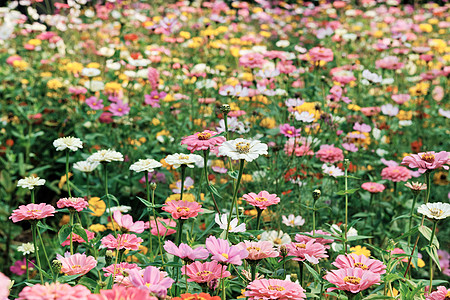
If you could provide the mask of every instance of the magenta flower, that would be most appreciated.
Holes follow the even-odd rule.
[[[112,103],[110,106],[109,111],[110,112],[114,115],[112,116],[122,116],[128,114],[130,110],[130,108],[127,103],[124,103],[120,100],[119,99],[116,103]]]
[[[158,70],[152,67],[149,67],[148,70],[148,77],[149,83],[152,89],[155,90],[158,88],[159,83],[159,79],[160,75]]]
[[[366,182],[361,185],[361,188],[365,190],[370,192],[371,193],[379,193],[385,190],[385,186],[381,184],[373,182]]]
[[[71,256],[70,253],[66,252],[64,257],[58,254],[57,258],[62,264],[61,271],[67,275],[75,275],[79,274],[83,275],[89,272],[89,271],[97,266],[97,262],[94,257],[90,256],[86,256],[86,254],[77,253]]]
[[[118,234],[116,239],[113,234],[109,234],[109,235],[101,239],[101,247],[104,248],[113,249],[117,249],[138,250],[140,245],[143,241],[143,239],[139,237],[138,237],[134,234]]]
[[[168,277],[167,273],[161,271],[157,268],[153,266],[149,266],[144,269],[143,274],[142,271],[138,271],[135,269],[129,270],[129,277],[130,281],[134,286],[147,291],[153,293],[159,297],[167,297],[167,289],[170,288],[175,281],[172,278]]]
[[[88,207],[89,207],[89,203],[84,198],[78,197],[70,197],[68,198],[62,198],[58,200],[57,205],[58,208],[66,208],[73,209],[79,212]]]
[[[19,260],[15,262],[13,266],[10,266],[10,271],[15,274],[20,276],[25,274],[27,272],[26,259],[27,258],[23,258],[23,260]],[[33,268],[34,260],[30,260],[32,264],[29,264],[29,270],[32,271],[33,269]],[[2,299],[1,297],[0,299]]]
[[[261,260],[265,258],[273,257],[277,257],[279,256],[279,252],[274,249],[273,246],[272,242],[268,241],[261,241],[255,242],[249,241],[245,241],[240,243],[239,242],[238,246],[248,251],[249,255],[247,256],[246,260],[257,261]]]
[[[325,246],[320,243],[315,242],[315,240],[310,240],[305,243],[297,243],[293,242],[287,245],[288,253],[289,256],[297,256],[292,260],[298,261],[302,261],[306,260],[313,264],[317,264],[321,258],[326,258],[327,256]]]
[[[141,233],[145,230],[144,229],[145,222],[141,221],[139,221],[133,222],[132,216],[127,214],[128,215],[122,215],[122,214],[119,210],[115,210],[117,211],[114,211],[113,218],[120,228],[122,232],[130,232]]]
[[[94,96],[93,96],[86,99],[85,102],[91,109],[96,110],[100,110],[104,108],[103,101],[103,100],[98,98]]]
[[[240,248],[242,247],[236,246],[230,246],[228,240],[219,239],[213,236],[207,238],[205,243],[208,250],[212,255],[212,259],[216,261],[221,264],[228,264],[241,265],[242,263],[242,259],[248,258],[249,252],[245,249]]]
[[[446,165],[450,163],[450,152],[445,151],[437,152],[431,151],[429,152],[424,152],[416,154],[412,154],[408,156],[404,157],[401,163],[403,165],[407,165],[411,168],[418,168],[419,173],[423,174],[424,173],[441,167],[448,171],[449,167]]]
[[[304,293],[305,290],[297,283],[291,281],[276,279],[261,279],[250,282],[246,288],[245,295],[249,300],[268,299],[276,299],[291,300],[289,299],[297,300],[306,299],[306,295]]]
[[[266,191],[262,191],[257,194],[253,193],[250,193],[243,195],[243,199],[249,203],[251,205],[263,210],[268,209],[266,208],[270,206],[276,204],[280,202],[280,198],[275,194],[270,194]]]
[[[375,284],[379,284],[380,280],[380,275],[372,272],[363,270],[359,268],[354,269],[352,268],[343,269],[333,270],[327,273],[323,278],[333,284],[337,286],[336,288],[330,288],[326,291],[339,290],[348,291],[352,293],[357,293],[370,287]]]
[[[384,274],[386,267],[381,261],[375,259],[371,259],[363,255],[359,255],[352,253],[353,254],[342,255],[338,255],[337,259],[332,264],[336,267],[340,269],[353,268],[357,268],[379,274]]]
[[[320,149],[316,153],[316,157],[321,161],[327,163],[334,163],[339,161],[343,161],[344,159],[343,151],[340,149],[333,146],[335,145],[321,145]]]
[[[56,282],[54,283],[45,283],[45,285],[38,284],[31,286],[26,286],[19,294],[18,300],[30,300],[53,299],[78,300],[87,300],[91,293],[88,288],[82,285],[70,286],[69,284]]]
[[[297,129],[293,126],[290,126],[289,124],[282,124],[284,125],[280,125],[280,133],[287,137],[292,138],[292,137],[296,137],[300,136],[300,133],[301,129]]]
[[[395,182],[405,181],[405,182],[411,178],[411,173],[406,167],[398,166],[392,166],[382,169],[381,173],[382,179],[386,179]]]
[[[231,272],[227,271],[227,266],[221,265],[214,261],[202,263],[196,260],[194,263],[188,265],[181,268],[182,274],[187,276],[189,282],[208,283],[214,280],[231,276]]]
[[[49,216],[53,216],[55,212],[55,208],[53,206],[43,203],[36,204],[20,205],[18,209],[14,210],[11,216],[9,217],[14,223],[25,220],[37,220],[49,217]]]
[[[95,237],[95,233],[92,232],[86,229],[84,229],[87,235],[88,239],[88,241],[86,241],[80,236],[74,233],[73,233],[72,237],[72,241],[74,242],[81,243],[86,243],[93,239]],[[66,239],[61,245],[61,246],[65,246],[70,245],[70,233],[69,235]]]
[[[195,217],[199,214],[198,213],[203,211],[200,204],[196,202],[182,201],[170,201],[166,203],[165,203],[161,210],[163,210],[172,214],[172,218],[177,219],[186,219],[190,218]]]
[[[187,144],[187,149],[192,152],[200,150],[209,150],[213,151],[216,147],[220,145],[227,140],[224,136],[213,137],[219,133],[213,131],[207,130],[202,131],[204,132],[198,132],[192,135],[186,137],[182,139],[181,144]]]
[[[186,261],[193,261],[197,259],[201,259],[203,260],[208,258],[209,256],[209,252],[205,249],[202,247],[198,247],[194,249],[193,249],[189,246],[187,244],[181,243],[179,247],[176,246],[173,242],[168,240],[164,243],[164,248],[168,253],[178,257]]]

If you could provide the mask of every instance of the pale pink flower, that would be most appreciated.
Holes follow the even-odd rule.
[[[25,220],[36,220],[46,218],[50,216],[53,216],[55,212],[55,208],[53,206],[43,203],[36,204],[20,205],[18,209],[14,210],[11,216],[9,217],[14,223]]]
[[[153,296],[149,295],[148,291],[143,290],[135,287],[113,286],[112,290],[100,290],[100,294],[93,294],[88,297],[88,300],[133,300],[139,299],[140,300],[158,300],[158,298]]]
[[[186,137],[182,139],[181,144],[187,144],[187,149],[192,152],[200,150],[208,150],[212,151],[218,146],[225,142],[226,138],[222,136],[213,137],[219,133],[213,131],[207,130],[202,131],[204,132],[198,132],[192,135]]]
[[[426,300],[446,300],[450,298],[450,289],[448,289],[443,286],[439,286],[436,291],[433,292],[429,294],[426,298]]]
[[[208,258],[209,256],[209,252],[205,249],[202,247],[198,247],[194,249],[193,249],[188,245],[183,243],[182,242],[178,248],[172,241],[169,240],[164,243],[164,248],[168,253],[178,257],[186,261],[193,261],[197,259],[201,259],[203,260]]]
[[[249,204],[262,210],[266,209],[270,206],[276,204],[280,202],[280,198],[275,194],[268,194],[270,193],[266,191],[262,191],[257,194],[253,193],[244,194],[243,199],[249,203],[247,204]]]
[[[130,281],[134,286],[147,291],[153,293],[159,297],[166,297],[167,293],[167,289],[171,287],[175,280],[169,277],[167,273],[159,270],[157,267],[151,266],[147,266],[143,271],[139,271],[135,269],[129,270],[129,277]]]
[[[85,286],[81,285],[77,285],[73,287],[68,284],[64,283],[54,282],[56,283],[45,283],[45,285],[37,284],[33,286],[28,286],[23,289],[19,294],[18,300],[47,300],[51,299],[66,300],[87,300],[91,293]]]
[[[88,239],[88,241],[86,241],[80,236],[74,233],[73,233],[72,237],[72,241],[75,242],[80,243],[84,243],[88,242],[94,238],[95,237],[95,233],[90,231],[86,229],[84,229],[87,235]],[[70,233],[69,235],[66,239],[61,245],[61,246],[65,246],[70,245]]]
[[[309,50],[309,55],[310,59],[312,62],[316,62],[320,61],[329,62],[333,61],[334,56],[333,55],[333,51],[330,49],[322,47],[315,47]]]
[[[297,300],[306,299],[305,290],[297,283],[291,281],[276,279],[260,279],[250,282],[246,288],[245,295],[250,300],[268,299]]]
[[[388,56],[386,57],[376,61],[375,64],[377,68],[395,70],[403,68],[404,64],[405,63],[400,62],[398,57],[396,56]]]
[[[330,288],[326,291],[339,290],[348,291],[352,293],[357,293],[370,287],[375,284],[379,284],[380,280],[380,275],[369,271],[365,271],[359,268],[354,269],[349,268],[343,269],[333,270],[327,273],[323,278],[333,284],[337,286],[336,288]]]
[[[309,232],[305,232],[301,233],[295,235],[295,241],[299,243],[306,243],[311,240],[315,241],[317,243],[324,245],[325,249],[330,249],[330,246],[326,244],[330,244],[334,241],[332,239],[328,239],[321,237],[312,237],[313,235],[313,231]],[[331,236],[331,234],[327,232],[320,230],[315,230],[315,235],[320,235]]]
[[[214,280],[231,276],[231,272],[227,271],[227,266],[221,265],[214,261],[202,263],[196,260],[194,263],[188,265],[181,268],[182,274],[187,276],[189,282],[208,283]]]
[[[320,149],[316,153],[316,157],[321,161],[327,163],[334,163],[339,161],[343,161],[344,159],[343,151],[340,149],[333,146],[335,145],[321,145]]]
[[[247,250],[249,254],[246,259],[246,260],[257,261],[270,257],[277,257],[279,256],[279,252],[274,249],[272,243],[268,241],[261,241],[255,242],[249,241],[240,242],[237,246]]]
[[[381,173],[382,179],[386,179],[391,181],[394,182],[406,181],[410,179],[412,177],[410,172],[406,167],[398,166],[391,166],[383,169],[382,169]]]
[[[71,255],[70,253],[66,252],[64,257],[58,254],[57,258],[62,264],[61,271],[67,275],[75,275],[79,274],[83,275],[89,272],[89,271],[97,266],[97,262],[94,257],[90,256],[86,256],[86,254],[82,254],[78,253]]]
[[[113,275],[117,276],[116,277],[116,281],[119,276],[123,277],[123,271],[127,271],[132,269],[141,270],[141,266],[140,268],[137,264],[132,263],[122,262],[123,263],[114,264],[110,265],[101,269],[105,272],[104,275],[106,277]]]
[[[219,239],[214,236],[211,236],[207,238],[205,243],[208,250],[212,255],[212,259],[222,264],[227,264],[242,265],[242,259],[246,259],[249,254],[248,251],[238,246],[230,246],[228,240]]]
[[[311,149],[309,144],[303,144],[299,145],[298,141],[296,142],[294,138],[291,138],[285,142],[284,151],[286,155],[292,155],[292,151],[294,151],[294,154],[297,156],[314,155],[314,153]]]
[[[293,242],[287,245],[288,253],[289,256],[297,256],[292,260],[298,261],[302,261],[306,260],[313,264],[317,264],[321,258],[326,258],[327,256],[325,246],[319,243],[314,240],[310,240],[305,243],[297,243]]]
[[[6,276],[4,274],[0,272],[0,300],[7,300],[9,295],[10,291],[11,280]]]
[[[249,53],[244,55],[239,58],[239,64],[244,67],[251,68],[262,68],[263,65],[265,61],[263,55],[258,53]]]
[[[424,152],[416,154],[412,154],[407,156],[403,158],[401,164],[407,165],[411,168],[418,168],[419,173],[423,174],[424,173],[441,167],[447,170],[449,169],[450,159],[450,152],[445,151],[437,152],[432,151],[428,152]]]
[[[381,184],[373,182],[366,182],[361,185],[361,188],[365,190],[370,192],[371,193],[379,193],[385,190],[385,186]]]
[[[386,273],[385,268],[386,270],[386,266],[380,261],[375,259],[371,259],[363,255],[359,255],[352,253],[353,254],[342,255],[338,255],[337,259],[332,264],[336,267],[340,269],[351,268],[359,268],[363,270],[367,270],[378,274],[382,274]]]
[[[391,96],[392,100],[396,102],[397,104],[401,105],[405,103],[410,100],[411,96],[408,94],[396,94]]]
[[[158,88],[159,82],[159,75],[160,77],[158,70],[154,68],[150,67],[148,69],[148,77],[149,83],[151,87],[152,90],[156,90]]]
[[[117,211],[114,211],[113,218],[120,228],[122,232],[130,232],[141,233],[145,230],[144,229],[145,222],[141,221],[139,221],[133,222],[133,219],[131,215],[122,215],[122,214],[119,210],[115,210]]]
[[[109,234],[109,235],[101,239],[101,248],[116,249],[138,250],[140,245],[143,241],[143,239],[139,237],[138,237],[134,234],[118,234],[116,239],[113,234]]]
[[[296,137],[300,136],[300,133],[301,129],[296,129],[295,127],[288,124],[282,124],[284,125],[280,125],[280,133],[289,138]]]
[[[164,219],[158,218],[156,222],[152,219],[150,223],[151,230],[151,234],[157,236],[167,236],[176,233],[176,230],[168,227],[176,227],[176,224],[177,225],[175,221],[171,219]]]
[[[203,211],[200,204],[196,202],[192,202],[186,201],[182,200],[184,201],[172,201],[166,202],[162,208],[162,210],[163,210],[172,214],[172,218],[177,219],[186,219],[190,218],[195,217],[199,214],[198,213]]]
[[[73,209],[79,212],[88,207],[89,207],[89,203],[84,198],[78,197],[70,197],[68,198],[62,198],[58,200],[57,205],[58,208],[66,208]]]

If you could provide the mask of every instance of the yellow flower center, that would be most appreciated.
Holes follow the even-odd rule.
[[[268,201],[268,199],[264,197],[258,197],[254,199],[259,202],[263,202]]]
[[[354,265],[356,266],[354,267],[360,268],[364,270],[367,270],[368,268],[365,264],[358,262],[357,261]]]
[[[435,155],[434,155],[430,153],[426,153],[422,155],[421,159],[429,163],[433,163],[435,160]]]
[[[288,134],[292,134],[294,132],[292,130],[288,130],[287,132]]]
[[[195,274],[198,276],[207,276],[211,274],[212,274],[212,272],[207,270],[202,270],[204,271],[201,271]]]
[[[207,132],[201,132],[203,133],[198,133],[197,136],[199,140],[208,140],[211,136],[211,134]]]
[[[432,215],[436,217],[440,217],[443,213],[444,212],[440,209],[436,208],[430,208],[430,211],[431,215]]]
[[[74,265],[73,264],[72,269],[76,269],[81,268],[81,265]]]
[[[239,152],[241,154],[245,154],[249,153],[250,147],[250,143],[246,142],[238,142],[235,147],[236,147],[237,152]]]
[[[185,155],[180,155],[179,158],[181,160],[188,160],[189,158],[189,156]]]
[[[285,288],[281,286],[276,285],[274,286],[268,286],[269,291],[270,290],[283,291],[285,290]]]
[[[177,207],[177,212],[186,211],[184,212],[188,212],[191,210],[187,207]]]
[[[296,248],[299,249],[299,248],[302,249],[306,249],[306,244],[302,243],[298,244],[296,244]]]
[[[34,209],[32,210],[27,211],[30,213],[40,213],[41,211],[42,210]]]
[[[146,287],[150,287],[151,285],[151,283],[146,283],[145,285]]]
[[[275,244],[281,244],[282,242],[283,241],[279,238],[276,238],[274,241]]]
[[[221,255],[227,259],[229,258],[229,255],[226,253],[222,253]]]
[[[347,276],[344,278],[344,282],[348,283],[355,284],[355,285],[360,283],[361,279],[361,278],[353,276]]]
[[[261,248],[257,247],[248,247],[247,250],[248,251],[254,250],[257,251],[261,251]]]
[[[450,290],[449,290],[446,295],[444,299],[445,300],[450,299]]]

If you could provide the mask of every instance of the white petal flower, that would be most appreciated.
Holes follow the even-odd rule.
[[[322,167],[323,173],[333,177],[343,176],[344,174],[344,172],[339,168],[332,165],[330,166],[325,165],[327,164],[323,164]]]
[[[298,113],[296,110],[294,113],[297,121],[301,121],[306,123],[310,123],[314,121],[314,114],[310,114],[309,112],[305,111],[301,112],[303,113]]]
[[[35,252],[34,245],[31,243],[24,243],[20,246],[19,246],[17,250],[20,252],[22,252],[23,255],[27,255],[31,254]]]
[[[44,185],[46,181],[44,180],[46,179],[40,179],[39,177],[29,176],[31,177],[26,177],[22,179],[19,180],[17,186],[24,188],[27,188],[31,190],[36,186]]]
[[[227,156],[234,160],[238,160],[243,159],[249,162],[253,161],[261,155],[268,155],[268,148],[267,144],[262,143],[258,140],[248,140],[241,138],[239,138],[234,140],[226,141],[219,147],[219,155],[223,156]]]
[[[119,211],[123,213],[126,213],[130,211],[131,209],[131,207],[129,206],[122,205],[120,206],[111,207],[109,210],[107,207],[106,212],[107,213],[109,213],[111,210],[111,213],[114,213],[115,211]]]
[[[215,223],[219,225],[221,229],[225,230],[228,228],[229,233],[230,232],[245,232],[246,230],[246,225],[247,224],[243,223],[238,226],[238,220],[239,219],[235,218],[230,221],[229,227],[227,224],[228,224],[228,214],[224,214],[220,215],[221,214],[216,213],[215,218]]]
[[[260,240],[263,241],[271,241],[274,246],[278,246],[285,245],[291,243],[291,239],[288,234],[283,232],[282,230],[278,231],[272,230],[274,231],[267,231],[262,233],[261,236]]]
[[[418,213],[420,213],[426,216],[427,218],[441,220],[439,219],[444,219],[450,216],[450,204],[446,203],[438,202],[434,203],[432,203],[422,204],[418,209]]]
[[[77,162],[73,165],[73,168],[82,172],[89,173],[93,171],[98,167],[99,163],[99,162],[81,161]]]
[[[136,162],[130,166],[130,170],[137,172],[144,172],[142,171],[150,172],[154,171],[154,168],[157,168],[162,166],[163,165],[159,162],[153,159],[139,159],[138,162]]]
[[[282,222],[287,226],[291,227],[298,226],[302,226],[305,222],[305,220],[300,216],[296,216],[293,214],[291,214],[287,216],[287,217],[283,215],[282,218]]]
[[[175,169],[181,166],[181,165],[185,165],[190,168],[193,168],[195,164],[203,160],[203,159],[200,155],[192,154],[184,154],[176,153],[172,155],[168,155],[165,159],[165,162],[170,165],[172,165]]]
[[[89,157],[88,157],[87,161],[92,162],[101,162],[99,163],[106,162],[119,161],[123,161],[123,155],[119,152],[109,149],[105,150],[101,150],[93,154]]]
[[[83,148],[82,141],[78,138],[72,137],[68,136],[70,137],[64,137],[54,140],[53,145],[56,149],[57,151],[61,151],[67,149],[69,149],[73,151],[77,151],[79,149]]]

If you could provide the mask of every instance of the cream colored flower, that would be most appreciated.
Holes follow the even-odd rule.
[[[422,204],[418,209],[418,213],[420,213],[431,219],[435,219],[439,220],[444,219],[450,216],[450,204],[446,203],[438,202],[434,203],[432,203]]]
[[[153,159],[139,159],[138,161],[131,165],[129,169],[136,172],[144,172],[142,171],[150,172],[154,171],[154,168],[157,168],[162,166],[163,165],[159,162]]]
[[[278,246],[285,245],[291,243],[291,239],[288,234],[283,232],[284,231],[277,231],[273,230],[271,231],[266,231],[261,234],[260,241],[268,241],[272,242],[274,246]]]
[[[122,161],[124,160],[123,155],[119,152],[109,149],[105,150],[101,150],[91,155],[87,160],[89,162],[100,162],[98,163],[117,161]]]
[[[20,253],[21,251],[23,255],[27,255],[31,254],[35,252],[34,245],[31,243],[24,243],[17,248],[17,249]]]
[[[234,140],[226,141],[219,147],[219,155],[223,156],[227,156],[234,160],[244,159],[249,162],[253,161],[255,159],[261,155],[268,155],[268,148],[267,144],[262,143],[258,140],[248,140],[241,138],[239,138]]]
[[[168,155],[165,159],[166,163],[173,166],[175,169],[181,166],[181,165],[185,165],[190,168],[193,168],[196,163],[200,162],[203,158],[199,155],[193,154],[183,154],[177,153],[172,155]]]
[[[81,161],[74,163],[73,168],[75,169],[85,173],[89,173],[93,171],[98,167],[99,163],[99,162]]]
[[[17,186],[24,188],[27,188],[31,190],[34,189],[35,186],[40,186],[45,184],[45,179],[40,179],[39,177],[29,176],[31,177],[26,177],[24,178],[19,180]]]
[[[79,149],[83,148],[82,141],[78,138],[72,137],[68,136],[70,137],[64,137],[56,139],[53,143],[53,145],[56,149],[57,151],[61,151],[67,149],[69,149],[73,151],[77,151]]]

